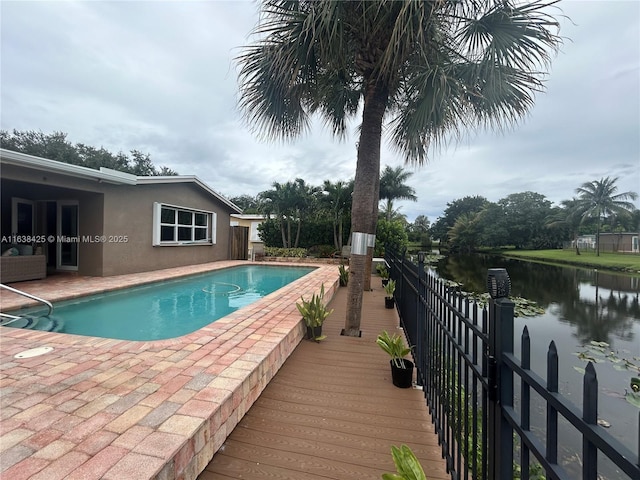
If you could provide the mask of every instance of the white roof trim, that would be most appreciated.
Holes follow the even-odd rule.
[[[79,178],[92,179],[109,183],[135,185],[136,183],[136,177],[109,169],[98,170],[43,158],[5,149],[0,149],[0,162],[2,163],[52,172]]]
[[[98,170],[57,161],[0,148],[0,163],[47,171],[79,178],[93,179],[108,183],[130,185],[145,185],[179,183],[194,183],[201,188],[236,212],[240,213],[241,209],[223,196],[218,193],[197,177],[192,175],[162,176],[138,176],[103,167]]]
[[[266,220],[268,216],[261,214],[231,214],[230,216],[233,218],[241,219],[246,220]],[[275,216],[271,214],[270,218],[275,218]]]
[[[225,197],[215,191],[209,186],[194,175],[177,175],[173,176],[137,176],[137,184],[145,185],[177,183],[187,183],[192,182],[237,212],[241,212],[241,209]]]

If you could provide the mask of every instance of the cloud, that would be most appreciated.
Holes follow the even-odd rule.
[[[253,195],[270,188],[272,184],[300,178],[316,186],[327,180],[348,180],[355,175],[358,118],[343,142],[333,138],[320,121],[314,120],[308,133],[288,143],[262,143],[243,121],[238,109],[237,67],[233,63],[258,19],[258,2],[246,1],[174,2],[3,2],[1,22],[1,129],[65,131],[70,141],[125,152],[136,149],[150,154],[155,164],[167,166],[183,174],[195,174],[226,196]],[[512,193],[533,190],[556,202],[572,197],[580,184],[607,176],[619,176],[620,191],[640,191],[640,3],[622,1],[562,1],[561,34],[567,38],[551,66],[545,92],[538,95],[535,106],[524,120],[504,133],[474,132],[444,150],[431,152],[429,163],[421,167],[405,166],[414,173],[409,182],[416,190],[418,201],[397,203],[410,220],[426,214],[433,222],[450,201],[469,195],[482,195],[494,202]],[[381,165],[403,165],[405,160],[383,142]]]

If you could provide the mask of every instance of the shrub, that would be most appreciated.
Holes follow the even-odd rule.
[[[303,248],[291,248],[269,247],[265,247],[265,256],[274,257],[285,257],[302,258],[306,256],[307,250]]]
[[[319,245],[315,245],[309,248],[308,249],[308,256],[314,256],[320,258],[331,258],[336,248],[332,245],[324,244]]]

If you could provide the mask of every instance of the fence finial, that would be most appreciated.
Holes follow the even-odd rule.
[[[492,299],[509,297],[511,286],[510,278],[505,268],[493,268],[492,269],[488,269],[487,284],[488,291]]]

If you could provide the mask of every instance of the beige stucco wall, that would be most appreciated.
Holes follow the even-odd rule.
[[[13,197],[39,202],[58,201],[65,200],[78,202],[78,224],[80,237],[87,235],[102,235],[103,229],[103,212],[104,198],[100,184],[79,179],[70,179],[63,176],[52,174],[43,174],[34,170],[18,169],[10,165],[2,165],[1,199],[2,207],[2,234],[8,236],[11,232],[11,201]],[[78,273],[91,276],[99,276],[103,274],[102,267],[103,245],[99,243],[86,243],[80,242],[78,254],[79,264]],[[41,234],[45,233],[41,228],[45,213],[42,204],[36,206],[36,212],[37,222],[36,233]],[[47,263],[55,265],[55,256]],[[50,257],[47,247],[45,245],[45,254]]]
[[[0,172],[2,181],[2,235],[10,234],[11,197],[17,197],[37,201],[78,200],[79,216],[78,224],[80,237],[105,237],[107,241],[80,241],[78,255],[78,273],[91,276],[106,276],[139,272],[227,259],[229,255],[230,207],[217,199],[193,182],[186,182],[148,185],[116,185],[91,179],[78,178],[32,169],[3,164]],[[172,246],[154,247],[152,243],[153,233],[153,202],[169,204],[213,212],[217,214],[216,244],[212,245]]]
[[[230,226],[229,219],[229,209],[193,183],[123,186],[110,186],[105,189],[105,206],[104,235],[108,238],[103,248],[103,275],[111,275],[138,272],[228,259],[229,251],[228,243]],[[153,222],[153,202],[162,203],[215,212],[217,216],[216,244],[212,245],[152,246]],[[127,236],[127,242],[109,242],[109,237]]]

